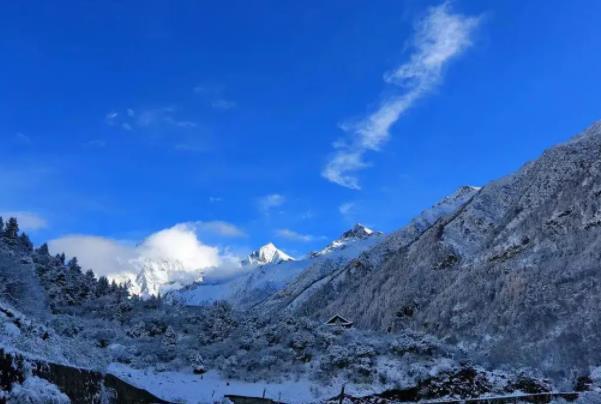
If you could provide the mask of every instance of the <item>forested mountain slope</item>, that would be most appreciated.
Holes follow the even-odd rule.
[[[380,264],[374,258],[378,251],[370,251],[348,264],[345,276],[326,283],[297,310],[322,319],[338,311],[362,327],[393,332],[408,328],[432,333],[480,353],[488,362],[535,366],[559,372],[574,366],[585,368],[601,362],[601,203],[601,123],[596,123],[582,134],[545,152],[538,160],[527,164],[514,174],[488,184],[452,215],[441,218],[408,244],[403,244]]]
[[[348,256],[347,260],[327,261],[318,265],[308,265],[301,274],[280,291],[275,292],[256,307],[258,311],[272,315],[278,313],[288,313],[307,314],[304,310],[305,304],[312,295],[320,291],[323,286],[328,287],[341,282],[354,271],[355,263],[367,259],[372,267],[378,267],[392,254],[402,247],[412,242],[425,230],[438,220],[454,213],[459,209],[478,192],[480,188],[469,186],[463,186],[453,193],[447,196],[430,208],[423,211],[408,224],[399,230],[387,235],[367,233],[361,231],[362,227],[358,225],[322,250],[313,255],[319,256],[328,254],[351,240],[356,240],[357,236],[345,237],[346,234],[364,234],[362,240],[369,239],[370,244],[359,244],[363,247],[353,255]],[[356,258],[350,265],[346,265],[351,258]]]

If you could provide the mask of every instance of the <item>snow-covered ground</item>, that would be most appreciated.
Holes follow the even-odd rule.
[[[219,373],[213,370],[201,375],[179,372],[157,372],[149,369],[145,370],[134,369],[122,364],[113,363],[109,366],[108,371],[135,386],[146,390],[165,400],[181,403],[191,404],[220,402],[227,395],[240,395],[254,397],[264,397],[289,403],[306,403],[319,402],[335,396],[339,393],[344,382],[340,380],[333,381],[330,385],[322,386],[303,378],[284,380],[280,382],[247,382],[223,378]],[[345,385],[345,392],[354,395],[362,395],[374,393],[378,391],[373,387],[354,385]]]

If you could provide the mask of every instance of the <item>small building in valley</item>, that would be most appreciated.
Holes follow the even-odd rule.
[[[337,326],[349,328],[353,325],[353,322],[345,318],[338,314],[337,314],[333,316],[324,324],[332,326]]]

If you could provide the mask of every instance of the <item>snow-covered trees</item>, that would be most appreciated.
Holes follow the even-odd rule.
[[[26,252],[32,252],[33,246],[27,234],[23,232],[19,234],[19,228],[18,223],[16,218],[12,217],[4,224],[0,216],[0,237],[4,243],[13,247],[24,250]]]
[[[105,276],[101,276],[98,280],[95,291],[96,296],[98,297],[103,296],[109,293],[110,289],[109,281],[108,280]]]
[[[49,249],[47,243],[43,243],[41,246],[36,249],[36,253],[41,256],[49,256]]]
[[[171,326],[167,326],[167,327],[163,336],[162,337],[162,344],[168,348],[174,348],[177,342],[177,335],[175,331]]]
[[[13,217],[7,221],[3,233],[3,237],[7,238],[8,239],[16,239],[18,236],[19,229],[17,221],[17,219]]]
[[[191,365],[194,373],[197,374],[204,374],[206,371],[205,363],[203,358],[201,354],[197,352],[196,352],[191,355],[190,362]]]
[[[206,314],[206,320],[202,322],[202,326],[203,332],[201,336],[201,343],[209,343],[221,341],[228,337],[232,331],[236,326],[237,322],[233,313],[232,307],[227,302],[217,302],[208,307]]]
[[[392,383],[408,376],[396,370],[401,365],[410,370],[412,378],[426,373],[421,368],[415,369],[414,363],[434,362],[439,357],[447,358],[447,348],[433,340],[411,334],[378,336],[355,329],[337,329],[303,317],[269,317],[253,312],[241,312],[222,301],[206,307],[182,307],[165,303],[159,298],[144,300],[128,296],[126,288],[102,277],[96,279],[92,271],[83,272],[76,258],[67,260],[63,253],[52,257],[45,244],[34,250],[14,238],[7,242],[4,229],[0,238],[0,299],[43,321],[50,327],[42,332],[35,327],[18,329],[0,326],[0,333],[19,335],[15,342],[37,354],[65,350],[69,359],[104,365],[116,361],[135,367],[162,370],[177,370],[201,374],[215,369],[226,377],[252,381],[302,377],[324,384],[337,378],[360,383]],[[390,363],[389,368],[383,369],[381,363]]]

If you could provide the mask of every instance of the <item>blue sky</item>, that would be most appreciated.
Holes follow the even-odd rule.
[[[513,171],[551,145],[561,142],[601,117],[599,67],[601,63],[601,2],[455,1],[451,3],[412,1],[344,1],[102,2],[7,2],[0,13],[0,49],[3,59],[0,81],[0,130],[2,153],[0,160],[0,212],[22,214],[35,242],[78,234],[136,243],[154,232],[185,222],[199,222],[201,242],[242,250],[271,241],[296,255],[318,247],[358,221],[387,232],[399,228],[421,210],[464,184],[480,185]],[[455,51],[434,70],[408,77],[406,69],[399,82],[390,78],[399,67],[409,66],[419,53],[420,29],[436,29],[426,23],[436,9],[459,21],[462,35]],[[392,123],[376,147],[361,147],[356,129],[384,105],[415,90],[419,93]],[[362,169],[345,173],[354,179],[344,187],[321,174],[338,153],[355,153],[360,150]]]

